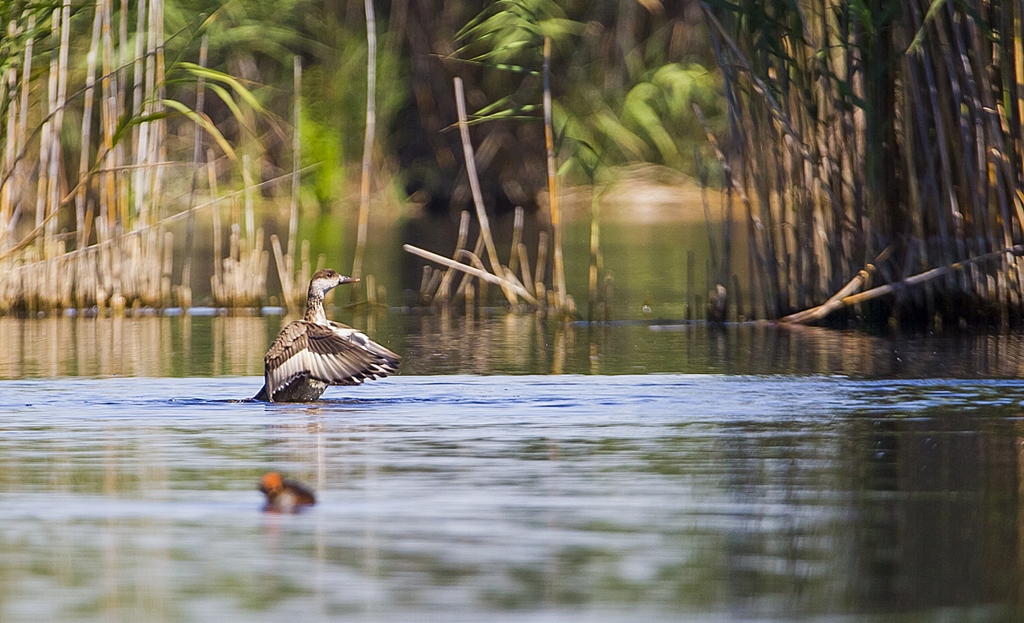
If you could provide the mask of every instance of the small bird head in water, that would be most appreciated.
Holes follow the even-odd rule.
[[[309,488],[294,480],[284,479],[278,472],[268,472],[262,477],[259,488],[266,498],[266,503],[263,509],[265,512],[292,513],[299,512],[302,508],[315,505],[315,495]]]
[[[346,276],[340,274],[334,270],[329,268],[319,270],[313,275],[310,284],[310,292],[318,292],[322,295],[328,291],[339,285],[349,283],[359,282],[359,279]]]

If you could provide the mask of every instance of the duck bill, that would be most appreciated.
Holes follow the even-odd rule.
[[[339,285],[360,282],[360,278],[356,278],[344,276],[340,277]]]

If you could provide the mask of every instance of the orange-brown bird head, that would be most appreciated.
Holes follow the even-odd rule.
[[[314,493],[301,483],[293,480],[285,480],[278,472],[268,472],[262,478],[258,489],[266,496],[266,504],[263,511],[272,512],[284,512],[288,513],[297,512],[304,507],[314,505],[316,501]]]

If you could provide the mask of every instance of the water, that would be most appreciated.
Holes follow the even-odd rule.
[[[903,340],[815,330],[788,331],[747,325],[716,333],[704,327],[629,323],[596,329],[545,324],[523,317],[473,323],[392,314],[353,320],[406,356],[402,375],[354,388],[333,388],[315,405],[270,405],[236,401],[258,391],[261,352],[281,321],[275,318],[0,319],[0,481],[0,620],[7,621],[760,621],[1010,621],[1023,617],[1024,539],[1020,492],[1024,449],[1024,340],[1013,335]],[[267,470],[280,470],[316,488],[320,503],[298,516],[263,514],[256,484]]]

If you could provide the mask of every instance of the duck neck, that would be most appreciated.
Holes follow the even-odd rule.
[[[327,320],[323,305],[324,295],[319,289],[310,288],[307,298],[304,320],[320,324],[327,324]]]

